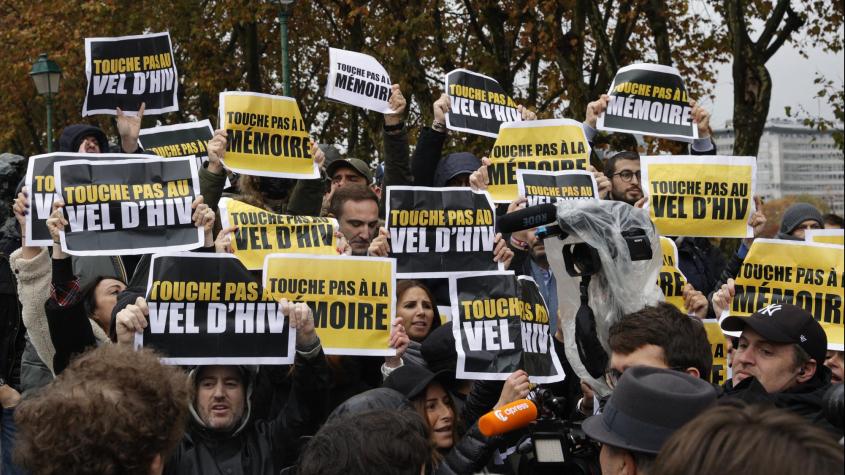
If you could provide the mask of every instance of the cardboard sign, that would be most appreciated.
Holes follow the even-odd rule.
[[[116,160],[74,160],[55,163],[55,186],[65,204],[62,210],[69,224],[60,232],[62,251],[72,255],[116,255],[139,254],[196,249],[204,244],[204,231],[194,226],[192,203],[200,191],[195,157],[167,158],[145,156],[141,158],[127,158]]]
[[[54,165],[59,162],[82,159],[91,161],[108,160],[120,160],[133,157],[138,158],[142,155],[71,153],[60,152],[33,156],[29,158],[25,182],[25,186],[29,188],[31,211],[26,216],[25,242],[27,246],[45,247],[53,245],[53,241],[48,230],[46,222],[49,217],[56,194],[54,171]]]
[[[381,64],[374,58],[366,54],[334,48],[329,48],[329,74],[325,92],[325,98],[381,113],[393,113],[388,101],[390,96],[392,83],[388,74]]]
[[[518,196],[527,198],[526,206],[533,206],[548,203],[556,203],[560,201],[583,199],[599,199],[598,192],[598,187],[594,176],[591,172],[583,170],[576,170],[556,172],[521,170],[517,170],[517,180]]]
[[[157,254],[152,257],[146,299],[149,310],[148,325],[142,334],[136,334],[135,345],[153,348],[167,356],[162,360],[167,364],[190,365],[293,364],[296,332],[291,330],[288,319],[282,312],[277,302],[265,294],[250,272],[246,269],[231,254],[185,253],[168,254]]]
[[[634,64],[619,69],[610,88],[607,109],[597,120],[597,129],[607,131],[649,135],[684,141],[691,141],[698,138],[698,130],[692,119],[692,111],[684,82],[676,68],[657,64]]]
[[[319,170],[310,153],[311,144],[308,131],[303,121],[296,101],[288,97],[248,92],[221,92],[219,99],[219,126],[226,129],[228,135],[225,167],[242,174],[286,178],[319,178]]]
[[[88,83],[82,116],[99,114],[116,115],[116,108],[120,108],[128,115],[133,115],[139,111],[141,103],[145,104],[144,115],[152,115],[179,110],[177,97],[179,80],[174,60],[170,37],[168,32],[106,38],[85,38],[86,63],[85,68]]]
[[[521,116],[513,99],[508,96],[497,81],[487,76],[463,69],[457,69],[448,73],[445,78],[445,88],[450,100],[450,111],[446,115],[446,125],[448,129],[496,138],[498,134],[502,123],[521,121]]]
[[[286,298],[292,301],[306,303],[313,311],[315,324],[326,355],[356,355],[395,356],[395,349],[389,347],[390,329],[395,313],[395,260],[386,258],[289,254],[273,254],[266,256],[263,271],[263,286],[272,294],[274,299]]]
[[[337,220],[330,218],[303,216],[292,216],[277,214],[255,207],[239,201],[224,197],[219,201],[220,218],[224,229],[237,225],[237,229],[232,235],[232,248],[236,257],[250,270],[261,270],[267,255],[278,253],[299,253],[337,255],[337,240],[333,234],[338,228]]]
[[[845,245],[845,230],[841,229],[810,229],[805,231],[805,239],[807,242],[822,243],[840,245]]]
[[[673,305],[685,314],[689,312],[684,305],[683,288],[687,283],[687,279],[678,267],[678,251],[674,241],[666,237],[660,236],[660,241],[663,254],[663,263],[660,269],[657,283],[664,295],[665,301]]]
[[[731,372],[727,362],[727,345],[726,338],[720,327],[718,319],[707,319],[703,321],[705,330],[709,341],[713,358],[712,368],[710,382],[715,385],[720,386],[726,383],[731,377]]]
[[[440,188],[392,186],[387,189],[386,228],[390,235],[390,256],[396,258],[398,275],[402,278],[419,278],[448,277],[457,272],[470,272],[503,269],[502,264],[493,261],[495,230],[495,210],[488,194],[461,187]]]
[[[517,369],[524,369],[533,383],[549,383],[562,380],[565,376],[552,341],[554,330],[550,328],[548,310],[536,284],[530,277],[522,276],[517,279],[511,271],[503,272],[484,272],[450,277],[450,292],[452,304],[453,331],[458,359],[456,375],[460,379],[504,380]]]
[[[551,119],[502,124],[498,137],[489,156],[491,163],[488,167],[489,184],[488,191],[496,203],[509,203],[518,197],[517,170],[553,172],[576,170],[586,170],[589,165],[590,148],[580,123],[569,119]]]
[[[645,208],[649,211],[651,218],[660,234],[671,236],[714,237],[729,237],[740,238],[753,237],[753,230],[747,222],[755,210],[754,197],[756,185],[756,159],[752,157],[712,156],[644,156],[640,158],[643,192],[648,198]]]
[[[735,293],[729,315],[746,316],[771,304],[788,303],[804,308],[821,324],[828,336],[828,348],[842,350],[844,328],[843,319],[843,302],[845,271],[845,247],[836,245],[784,240],[755,239],[736,278]]]

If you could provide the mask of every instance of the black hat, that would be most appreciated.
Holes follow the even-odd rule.
[[[681,372],[659,368],[637,366],[626,369],[602,413],[585,420],[582,427],[587,436],[604,444],[631,451],[649,454],[657,454],[664,443],[673,433],[715,402],[717,398],[716,390],[708,382]]]
[[[383,387],[393,389],[401,393],[409,399],[413,399],[424,393],[425,389],[433,380],[437,380],[446,386],[450,386],[452,381],[447,370],[439,371],[435,373],[417,364],[406,364],[401,367],[393,371],[383,383]]]
[[[759,310],[748,317],[730,316],[721,321],[721,328],[725,331],[744,331],[746,327],[750,327],[768,341],[776,343],[787,343],[798,344],[820,365],[825,359],[827,347],[827,337],[822,327],[813,317],[810,313],[800,307],[789,304],[773,304]]]
[[[450,321],[430,331],[429,335],[423,340],[420,346],[420,352],[428,367],[433,371],[447,370],[452,374],[456,372],[457,358],[457,353],[455,347],[455,340],[452,328],[452,322]]]
[[[439,162],[436,168],[433,183],[435,187],[445,187],[449,180],[461,174],[470,174],[477,170],[482,164],[481,160],[470,152],[458,152],[447,155]]]

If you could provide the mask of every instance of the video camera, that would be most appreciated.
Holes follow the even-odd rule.
[[[557,282],[559,309],[565,335],[567,357],[580,377],[588,380],[601,395],[610,390],[604,385],[602,376],[607,366],[608,352],[602,342],[606,342],[609,327],[625,314],[637,311],[660,300],[661,294],[656,282],[661,262],[661,251],[657,233],[646,212],[622,202],[599,200],[573,200],[530,207],[510,213],[498,219],[498,229],[504,233],[536,228],[536,236],[543,241],[548,260]]]
[[[580,422],[567,421],[563,413],[565,406],[565,399],[556,397],[547,389],[537,387],[529,397],[538,408],[538,418],[527,426],[528,433],[517,443],[517,450],[522,456],[518,470],[518,474],[582,474],[586,475],[601,473],[598,461],[599,447],[584,434]]]

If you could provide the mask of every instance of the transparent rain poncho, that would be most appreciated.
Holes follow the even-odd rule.
[[[570,235],[565,240],[550,236],[544,242],[550,266],[556,278],[559,304],[559,314],[565,341],[566,355],[576,373],[602,397],[610,392],[605,382],[594,379],[588,373],[580,359],[575,339],[575,316],[581,304],[579,286],[581,278],[571,276],[567,273],[562,254],[564,244],[584,242],[597,250],[602,268],[593,275],[588,288],[589,304],[595,317],[598,340],[609,356],[608,339],[608,328],[623,316],[663,300],[663,296],[657,284],[657,278],[662,262],[662,253],[658,235],[647,212],[623,202],[603,200],[574,200],[560,202],[557,207],[558,225]],[[621,233],[636,228],[643,229],[653,254],[650,260],[632,261],[626,240]]]

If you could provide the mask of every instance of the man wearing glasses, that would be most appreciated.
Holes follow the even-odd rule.
[[[608,159],[605,165],[605,174],[611,181],[610,199],[617,201],[623,201],[632,205],[644,197],[641,184],[640,160],[638,152],[628,151],[624,151],[614,155]]]

